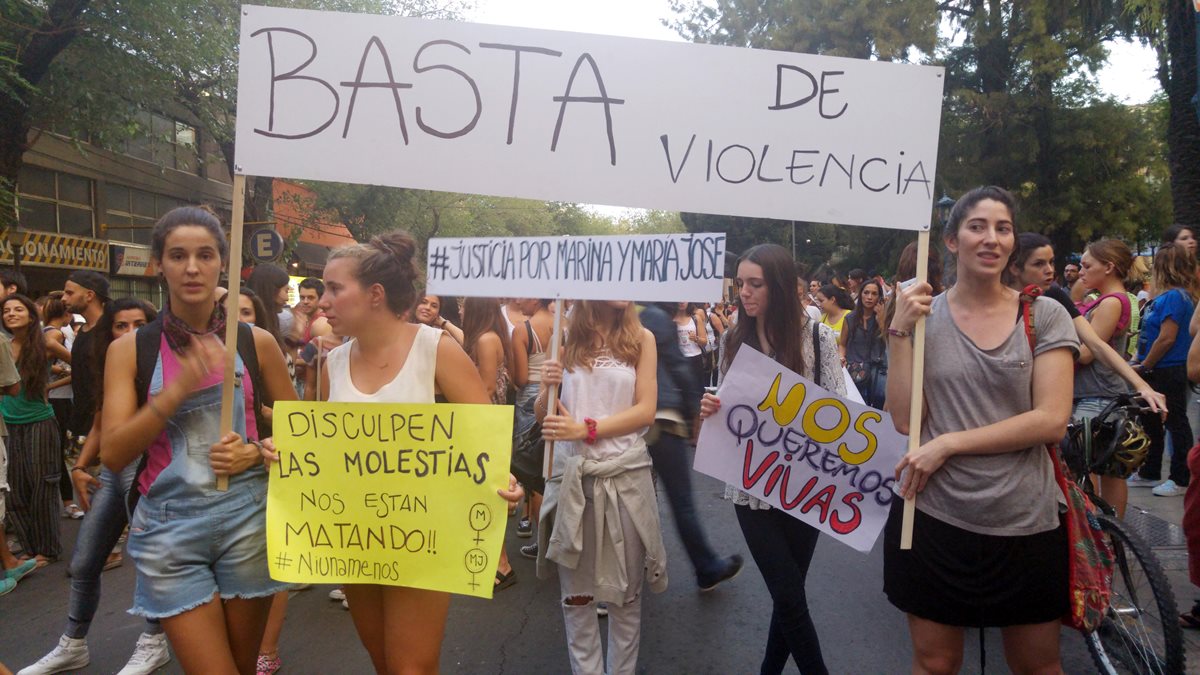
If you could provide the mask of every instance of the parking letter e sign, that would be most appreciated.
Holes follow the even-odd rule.
[[[269,262],[275,260],[282,253],[283,243],[282,237],[273,229],[262,228],[253,232],[250,241],[251,256],[258,262]]]

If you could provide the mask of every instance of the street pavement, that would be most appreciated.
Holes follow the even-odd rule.
[[[693,473],[698,508],[715,548],[724,553],[742,553],[748,562],[741,576],[710,593],[698,594],[693,573],[680,544],[665,497],[659,496],[669,560],[670,587],[663,594],[647,594],[643,604],[643,628],[638,673],[731,675],[757,673],[770,616],[770,597],[746,549],[730,503],[721,500],[722,485],[707,477]],[[533,562],[520,557],[517,548],[531,540],[515,538],[515,519],[509,519],[508,546],[519,581],[490,600],[454,597],[441,659],[442,673],[569,673],[557,579],[536,580]],[[806,585],[827,665],[834,674],[910,673],[911,649],[904,617],[888,603],[882,592],[882,546],[866,556],[830,539],[821,538]],[[348,612],[326,597],[331,585],[293,593],[280,647],[284,673],[370,673],[370,662],[355,635]],[[0,661],[15,671],[37,660],[55,645],[64,625],[69,586],[63,561],[29,575],[14,592],[0,599]],[[89,637],[92,664],[82,673],[115,673],[124,665],[144,624],[126,613],[132,595],[134,570],[128,559],[123,566],[103,574],[103,597]],[[1067,673],[1095,672],[1080,635],[1064,628],[1061,648]],[[986,673],[1007,673],[999,631],[985,631]],[[967,630],[963,673],[981,673],[979,631]],[[78,521],[62,521],[68,555],[78,529]],[[181,672],[174,661],[161,672]]]

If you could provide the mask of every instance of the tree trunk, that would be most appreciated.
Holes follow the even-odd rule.
[[[981,154],[982,178],[984,183],[1001,185],[1012,177],[999,174],[997,168],[1004,165],[1002,159],[1009,141],[1007,130],[1007,95],[1012,73],[1011,41],[1007,35],[1002,0],[990,0],[986,2],[976,2],[973,10],[977,21],[974,37],[976,54],[978,91],[983,95]]]
[[[0,100],[0,196],[6,196],[15,193],[17,178],[23,162],[23,155],[26,149],[26,141],[30,127],[28,120],[28,106],[14,100],[5,98]],[[2,203],[0,207],[0,229],[12,227],[16,225],[16,214],[13,203]]]
[[[1167,133],[1168,151],[1168,164],[1171,174],[1171,188],[1175,222],[1200,226],[1200,122],[1193,99],[1197,94],[1197,70],[1198,66],[1196,21],[1191,3],[1177,0],[1166,3],[1167,50],[1170,56],[1169,81],[1164,83],[1169,102],[1169,117]]]

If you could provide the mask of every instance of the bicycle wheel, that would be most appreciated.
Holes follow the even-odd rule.
[[[1100,672],[1109,674],[1170,675],[1184,672],[1184,655],[1175,599],[1159,562],[1148,546],[1122,520],[1102,514],[1099,519],[1102,528],[1110,535],[1115,553],[1115,564],[1111,605],[1101,625],[1094,631],[1085,635],[1089,650]]]

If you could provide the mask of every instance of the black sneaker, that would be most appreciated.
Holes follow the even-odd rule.
[[[707,592],[712,590],[722,583],[730,580],[736,577],[740,572],[744,564],[742,556],[735,554],[728,559],[724,568],[721,573],[710,579],[697,579],[698,587],[701,592]]]
[[[516,536],[520,538],[530,538],[532,535],[532,525],[529,517],[522,517],[519,521],[516,530]]]
[[[538,543],[534,543],[520,548],[520,553],[524,558],[536,560],[538,556]]]

